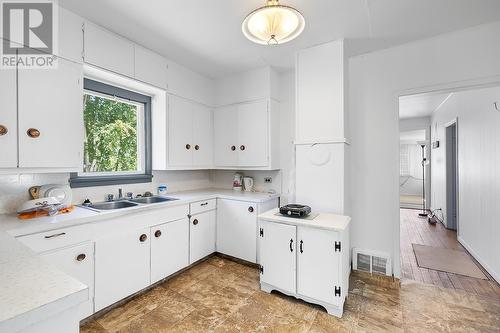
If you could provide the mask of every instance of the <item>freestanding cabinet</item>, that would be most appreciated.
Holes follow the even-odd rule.
[[[277,210],[271,210],[259,216],[259,242],[261,275],[260,280],[262,290],[270,293],[273,289],[303,300],[324,306],[329,314],[341,317],[343,312],[343,304],[347,296],[350,268],[350,256],[349,239],[350,217],[331,214],[320,214],[311,219],[290,218],[276,215]]]

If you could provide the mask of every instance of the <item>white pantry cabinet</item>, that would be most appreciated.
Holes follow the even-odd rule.
[[[61,270],[71,276],[88,286],[89,290],[89,300],[80,305],[80,320],[88,317],[93,314],[94,310],[94,243],[86,242],[86,243],[42,253],[41,257]]]
[[[95,310],[96,312],[150,285],[150,227],[142,229],[122,232],[118,231],[103,238],[95,240]]]
[[[190,258],[189,263],[191,264],[215,252],[216,246],[216,210],[205,211],[191,216],[190,221],[190,237],[189,241],[190,247]]]
[[[2,72],[0,76],[0,151],[2,152],[2,156],[0,160],[0,168],[16,168],[18,163],[17,158],[17,106],[16,69],[2,69]]]
[[[189,220],[186,218],[174,221],[155,226],[150,228],[151,236],[151,284],[155,283],[164,278],[178,271],[183,268],[188,266],[189,262]]]
[[[276,148],[279,144],[279,127],[277,113],[278,111],[277,102],[268,100],[262,100],[251,102],[231,105],[218,108],[214,111],[214,163],[216,167],[232,167],[255,168],[263,168],[268,169],[277,167],[278,155],[279,150]]]
[[[167,69],[168,65],[166,59],[150,50],[134,44],[135,57],[134,55],[135,71],[135,79],[145,82],[163,89],[167,89]]]
[[[64,168],[78,170],[82,168],[83,134],[83,103],[82,94],[83,90],[82,65],[58,58],[58,68],[44,70],[18,69],[18,125],[19,131],[18,135],[19,163],[19,168]]]
[[[99,67],[108,70],[130,77],[134,77],[134,44],[127,40],[86,20],[84,28],[84,60],[85,62]]]
[[[174,95],[168,95],[168,166],[172,168],[192,168],[211,167],[213,150],[212,143],[212,113],[211,109],[205,106]]]

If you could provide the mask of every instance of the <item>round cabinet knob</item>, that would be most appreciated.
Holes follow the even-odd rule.
[[[0,125],[0,136],[6,135],[8,132],[7,126],[6,128],[4,125]]]
[[[248,209],[249,212],[252,213],[254,212],[254,209],[251,205]]]
[[[237,150],[236,149],[236,145],[235,147],[234,145],[229,148],[233,151]]]
[[[27,135],[32,138],[38,138],[40,136],[40,132],[39,130],[34,128],[31,128],[27,130]]]
[[[240,148],[241,151],[243,151],[247,148],[243,145],[241,145]]]
[[[147,240],[147,236],[146,234],[142,234],[139,239],[141,243],[142,242],[145,242]]]
[[[200,148],[200,146],[199,145],[195,145],[195,150],[199,150]]]
[[[193,220],[193,225],[197,225],[199,221],[196,219]]]
[[[188,151],[191,147],[191,145],[190,144],[186,144],[185,147]]]
[[[86,257],[86,255],[84,254],[79,254],[76,258],[76,260],[80,262],[84,260]]]
[[[160,230],[155,231],[155,235],[154,233],[155,237],[157,237],[157,238],[161,236],[161,234],[162,234]]]

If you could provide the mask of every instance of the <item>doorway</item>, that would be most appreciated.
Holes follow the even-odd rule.
[[[457,151],[458,147],[457,140],[457,121],[455,120],[445,126],[446,136],[446,208],[446,228],[452,230],[457,230],[458,224],[458,168]]]

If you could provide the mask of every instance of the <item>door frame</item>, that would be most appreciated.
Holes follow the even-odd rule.
[[[459,138],[458,136],[459,132],[458,117],[455,117],[454,119],[444,124],[446,143],[446,152],[445,150],[446,158],[446,187],[448,187],[448,179],[449,165],[448,160],[449,144],[447,136],[447,132],[450,127],[455,126],[455,191],[455,195],[456,225],[457,237],[459,236],[459,196],[460,194],[459,187]],[[446,213],[446,221],[443,221],[446,227],[448,226],[448,222],[449,214],[448,210],[449,202],[449,195],[447,190],[446,192],[446,204],[447,208]]]

